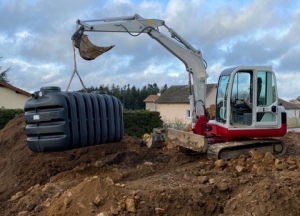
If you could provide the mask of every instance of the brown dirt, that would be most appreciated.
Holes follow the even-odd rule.
[[[38,216],[51,215],[95,215],[99,216],[126,215],[137,215],[141,216],[154,215],[216,215],[220,216],[247,215],[263,216],[268,215],[300,215],[300,184],[299,180],[300,168],[300,133],[290,132],[282,139],[288,146],[287,154],[276,159],[270,154],[262,155],[253,150],[251,158],[242,156],[238,159],[227,161],[208,161],[205,155],[186,155],[169,145],[162,149],[148,149],[140,139],[127,136],[120,142],[61,152],[45,153],[34,153],[27,148],[26,143],[24,116],[20,115],[8,123],[4,129],[0,130],[0,215],[34,215]]]

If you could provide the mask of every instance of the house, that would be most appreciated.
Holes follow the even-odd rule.
[[[146,98],[143,102],[146,103],[146,110],[153,111],[158,111],[157,104],[155,103],[158,98],[159,98],[161,94],[159,93],[156,95],[151,95]]]
[[[296,105],[292,103],[291,103],[279,98],[278,102],[282,104],[282,105],[285,109],[287,114],[287,119],[294,118],[300,118],[300,107],[299,107]]]
[[[0,107],[3,107],[7,109],[15,109],[19,108],[24,109],[24,105],[26,101],[31,95],[30,93],[20,89],[7,83],[0,81]]]
[[[190,87],[187,85],[179,85],[175,86],[172,86],[169,88],[157,99],[152,103],[156,104],[156,111],[159,111],[163,121],[166,123],[172,123],[179,122],[185,125],[191,123],[191,117],[189,101]],[[217,84],[206,84],[206,107],[210,107],[211,104],[215,104],[215,100],[217,89]],[[147,108],[147,101],[146,106]]]

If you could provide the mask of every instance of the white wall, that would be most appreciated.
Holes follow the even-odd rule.
[[[211,94],[207,95],[206,100],[206,108],[208,108],[211,106],[209,105],[215,104],[216,98],[217,88],[213,88],[213,90],[209,93]]]
[[[286,109],[287,114],[287,118],[300,118],[300,109],[290,109],[288,110]]]
[[[191,123],[191,118],[188,118],[187,115],[187,110],[191,109],[190,108],[189,104],[158,104],[158,111],[159,111],[163,121],[168,124],[172,124],[176,122],[176,121],[181,123],[183,124],[187,124]]]
[[[0,87],[0,107],[3,107],[7,109],[15,109],[19,108],[24,109],[24,106],[26,101],[29,97],[25,95],[18,93],[15,92],[15,91],[5,87]]]
[[[183,124],[187,124],[191,123],[191,118],[187,117],[187,111],[191,109],[188,103],[182,104],[177,103],[175,104],[157,104],[157,111],[159,111],[163,121],[169,124],[169,123],[174,124],[175,122],[179,122]],[[215,101],[217,89],[215,87],[211,93],[207,96],[206,101],[206,108],[210,108],[210,105],[215,104]]]

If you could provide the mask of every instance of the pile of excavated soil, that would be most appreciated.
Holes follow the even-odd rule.
[[[152,215],[216,215],[220,216],[245,215],[292,215],[300,215],[300,189],[299,185],[300,163],[300,133],[290,132],[282,139],[288,147],[287,155],[275,158],[269,152],[263,155],[253,150],[250,157],[241,156],[237,159],[225,161],[224,160],[212,161],[207,160],[205,155],[186,155],[169,145],[161,149],[148,149],[141,140],[133,137],[125,136],[121,142],[101,145],[61,152],[43,153],[34,153],[29,150],[26,143],[24,115],[20,115],[8,123],[4,129],[0,130],[0,215],[40,216],[49,215],[91,215],[102,216],[125,215],[137,215],[141,216]]]

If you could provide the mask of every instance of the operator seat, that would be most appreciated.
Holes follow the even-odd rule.
[[[261,104],[259,104],[260,95],[262,87],[262,79],[263,78],[259,77],[257,79],[257,106]],[[245,103],[251,110],[252,108],[252,85],[250,85],[250,94],[247,95],[245,99]]]
[[[262,87],[262,78],[260,77],[258,77],[257,82],[257,106],[261,105],[260,104],[259,105],[260,101],[259,98],[260,100],[260,95]]]

